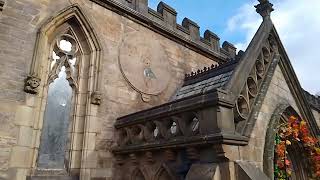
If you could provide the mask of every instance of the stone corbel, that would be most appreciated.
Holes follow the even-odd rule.
[[[39,87],[41,80],[41,79],[35,75],[28,75],[26,79],[25,80],[24,91],[27,93],[33,94],[37,94],[38,93],[38,89],[37,88]]]
[[[102,94],[98,91],[96,91],[92,93],[91,96],[91,104],[98,105],[100,105],[102,100]]]

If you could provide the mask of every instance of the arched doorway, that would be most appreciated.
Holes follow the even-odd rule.
[[[303,180],[315,175],[315,163],[310,159],[313,153],[315,155],[316,144],[316,140],[308,129],[307,122],[303,121],[297,112],[291,107],[286,105],[279,106],[270,120],[266,136],[264,151],[264,172],[272,179],[282,179]]]

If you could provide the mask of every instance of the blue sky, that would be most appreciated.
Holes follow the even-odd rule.
[[[275,10],[271,16],[277,30],[285,47],[292,64],[303,88],[314,94],[318,92],[320,96],[320,59],[315,52],[319,52],[318,44],[320,41],[320,17],[317,12],[320,12],[320,0],[270,0],[274,5]],[[185,16],[199,24],[202,36],[205,30],[208,29],[216,33],[221,38],[220,43],[226,40],[234,44],[239,49],[245,50],[261,22],[262,18],[255,11],[254,5],[258,4],[258,0],[162,0],[175,9],[178,13],[177,21],[180,25],[182,20]],[[149,7],[156,9],[160,0],[149,0]]]
[[[221,38],[221,43],[225,40],[234,43],[246,40],[246,36],[245,32],[235,33],[228,31],[228,23],[229,19],[237,13],[242,5],[251,1],[245,0],[192,0],[164,0],[162,1],[174,8],[178,12],[178,16],[177,20],[180,25],[184,17],[187,17],[195,22],[200,26],[200,30],[202,35],[205,30],[208,29],[214,32]],[[149,0],[149,7],[150,7],[156,10],[158,4],[161,0]],[[254,11],[254,7],[252,7],[252,11]],[[256,17],[259,17],[258,13]]]

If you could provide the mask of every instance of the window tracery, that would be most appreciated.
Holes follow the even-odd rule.
[[[78,52],[79,48],[75,38],[72,35],[68,34],[63,34],[59,36],[58,36],[54,45],[51,61],[49,74],[48,83],[49,85],[55,79],[58,77],[59,72],[60,72],[62,67],[65,67],[65,70],[67,77],[66,77],[69,82],[71,86],[78,87],[77,80],[76,82],[77,74],[77,68],[78,64],[76,56]]]

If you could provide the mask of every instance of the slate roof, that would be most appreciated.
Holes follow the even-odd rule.
[[[237,65],[239,61],[240,60],[229,60],[229,61],[221,65],[217,66],[212,65],[211,67],[206,67],[203,69],[196,72],[193,72],[189,74],[186,74],[184,83],[182,87],[177,91],[172,100],[177,100],[181,99],[195,95],[202,94],[207,92],[224,86],[228,81],[232,75],[233,71]]]

